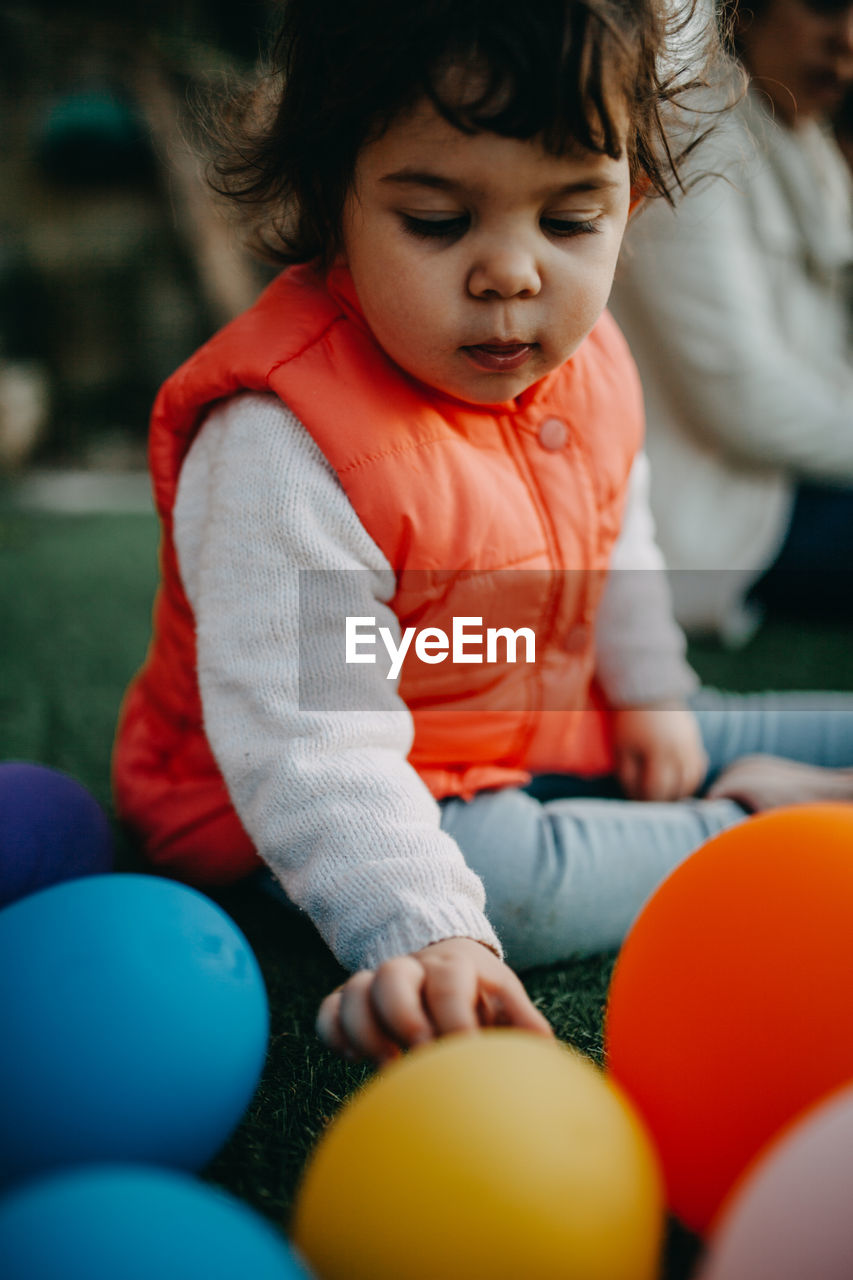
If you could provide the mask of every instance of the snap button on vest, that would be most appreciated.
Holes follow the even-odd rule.
[[[539,429],[538,438],[541,446],[550,451],[558,451],[564,447],[568,439],[568,429],[564,421],[555,417],[549,417],[542,422]]]

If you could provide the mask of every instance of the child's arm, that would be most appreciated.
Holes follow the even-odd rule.
[[[401,1050],[416,1047],[445,1034],[472,1031],[484,1026],[511,1025],[548,1037],[553,1034],[547,1021],[532,1005],[519,979],[492,951],[469,938],[451,938],[434,943],[413,954],[392,958],[373,971],[363,969],[324,999],[317,1018],[317,1031],[326,1044],[353,1060],[369,1059],[381,1062],[397,1056]]]
[[[342,617],[376,614],[377,625],[399,627],[387,603],[395,587],[390,568],[358,521],[334,474],[300,424],[272,397],[242,396],[211,414],[184,465],[176,508],[175,530],[181,573],[196,616],[199,672],[206,731],[242,821],[262,856],[295,902],[304,908],[345,967],[359,971],[324,1004],[318,1028],[330,1044],[353,1055],[377,1058],[448,1031],[499,1021],[550,1034],[519,981],[500,959],[500,945],[485,915],[483,889],[455,843],[440,827],[438,806],[406,759],[412,737],[412,717],[378,667],[360,665],[341,676]],[[320,585],[302,658],[324,681],[322,704],[312,711],[299,687],[299,624],[307,584],[299,570],[309,570],[307,586]],[[335,694],[333,671],[347,682]],[[363,704],[348,696],[358,682]]]
[[[412,717],[378,666],[356,665],[350,674],[340,668],[344,616],[371,615],[397,633],[398,622],[386,602],[394,591],[394,574],[357,519],[335,476],[302,426],[272,397],[242,396],[211,414],[183,467],[174,527],[182,577],[195,612],[200,683],[206,731],[242,821],[263,858],[296,903],[305,909],[343,965],[358,972],[331,1002],[345,1007],[340,1029],[328,1036],[338,1047],[371,1057],[387,1055],[387,1046],[493,1020],[548,1032],[517,978],[499,959],[500,945],[485,915],[483,887],[439,822],[439,807],[406,759],[412,736]],[[300,665],[325,678],[316,708],[299,685]],[[300,663],[300,612],[304,623],[306,590],[316,598]],[[371,1024],[375,984],[377,1005],[394,1038],[381,1040],[380,1023]],[[354,1018],[360,1030],[351,1038],[347,1030]]]
[[[195,614],[199,679],[205,730],[240,819],[258,851],[293,901],[307,912],[338,959],[347,969],[375,968],[385,960],[450,936],[470,936],[499,952],[501,947],[483,911],[484,891],[453,839],[441,830],[439,807],[407,760],[412,738],[412,716],[378,665],[343,666],[344,616],[376,615],[377,625],[399,628],[387,603],[395,587],[390,567],[359,522],[334,473],[304,428],[274,397],[241,396],[212,412],[183,465],[176,508],[175,533],[181,573]],[[318,706],[305,705],[299,677],[308,670],[329,675]],[[320,587],[300,655],[300,626],[306,583]]]
[[[613,710],[612,726],[616,773],[626,794],[633,799],[664,801],[678,799],[694,793],[705,776],[707,761],[695,718],[686,701],[699,682],[685,659],[686,645],[683,633],[674,621],[663,559],[654,538],[654,526],[649,504],[649,467],[644,453],[634,463],[621,533],[611,560],[610,573],[599,610],[596,635],[597,677]]]

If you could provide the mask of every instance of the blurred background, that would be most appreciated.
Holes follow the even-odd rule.
[[[198,97],[224,92],[228,83],[252,67],[275,15],[272,0],[245,0],[238,6],[219,0],[177,0],[173,3],[56,2],[0,4],[0,482],[9,494],[58,472],[125,475],[144,470],[147,417],[159,383],[215,328],[251,302],[268,275],[240,249],[237,237],[209,196],[195,148]]]
[[[274,22],[281,0],[177,0],[173,3],[101,0],[19,2],[0,5],[0,490],[18,493],[35,470],[43,486],[46,473],[75,471],[122,473],[144,470],[147,417],[159,383],[213,330],[250,303],[271,273],[240,249],[237,235],[208,192],[198,154],[198,104],[205,94],[215,95],[252,68]],[[853,131],[853,96],[839,132],[845,145]]]

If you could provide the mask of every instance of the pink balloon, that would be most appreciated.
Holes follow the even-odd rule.
[[[708,1255],[694,1280],[851,1280],[853,1276],[853,1086],[848,1086],[809,1110],[766,1149],[726,1202],[710,1236]]]

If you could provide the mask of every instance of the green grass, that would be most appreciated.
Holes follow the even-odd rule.
[[[65,769],[87,785],[109,810],[109,759],[114,724],[123,690],[145,653],[156,572],[156,526],[151,516],[52,516],[28,514],[0,507],[0,582],[3,596],[0,629],[0,759],[29,759]],[[206,1174],[278,1222],[286,1222],[297,1178],[314,1141],[344,1099],[369,1076],[367,1068],[348,1066],[318,1044],[312,1028],[319,1000],[343,974],[308,922],[246,889],[234,889],[219,899],[245,932],[261,964],[271,1000],[272,1031],[266,1068],[250,1112]],[[710,645],[694,646],[691,656],[704,679],[728,688],[853,688],[853,666],[844,629],[768,626],[746,650],[732,655]],[[525,975],[527,988],[563,1038],[600,1060],[602,1018],[613,958],[600,956]],[[694,1248],[688,1236],[676,1231],[670,1244],[668,1280],[687,1275]],[[120,865],[135,866],[131,849],[118,832]]]
[[[2,593],[0,647],[0,757],[31,759],[68,770],[88,785],[102,804],[109,804],[109,760],[113,728],[123,688],[145,653],[156,572],[156,530],[153,518],[144,516],[55,517],[0,513],[0,589]]]

